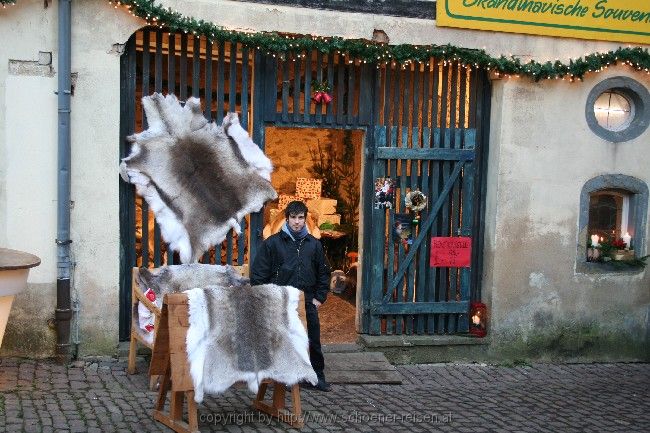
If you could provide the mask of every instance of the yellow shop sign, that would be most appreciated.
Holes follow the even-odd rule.
[[[650,1],[646,0],[437,0],[437,26],[443,26],[553,36],[650,44]]]

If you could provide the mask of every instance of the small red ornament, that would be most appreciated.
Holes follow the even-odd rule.
[[[154,302],[155,302],[156,298],[156,294],[155,293],[152,289],[148,289],[146,293],[145,292],[145,296],[149,301]]]
[[[316,80],[312,80],[312,88],[313,94],[311,99],[317,104],[322,103],[328,104],[332,101],[332,97],[329,93],[331,89],[329,84],[325,81],[320,82]]]
[[[154,325],[152,324],[149,324],[145,325],[145,330],[148,332],[152,332],[154,328]]]
[[[325,104],[329,104],[332,100],[333,99],[331,95],[329,93],[325,92],[323,92],[322,95],[322,100]]]
[[[319,91],[318,91],[313,94],[312,99],[316,104],[320,103],[323,97],[323,92]]]

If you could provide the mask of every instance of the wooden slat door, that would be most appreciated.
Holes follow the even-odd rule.
[[[127,43],[125,52],[121,59],[121,82],[120,159],[130,154],[131,145],[126,139],[127,135],[147,129],[148,125],[141,98],[155,92],[166,94],[175,94],[182,102],[191,96],[201,98],[206,119],[220,123],[228,112],[239,112],[241,125],[247,130],[252,116],[252,78],[254,51],[236,42],[213,42],[204,37],[198,37],[182,33],[173,33],[155,28],[145,28],[134,33]],[[135,266],[156,267],[178,263],[178,259],[162,238],[160,228],[146,202],[137,195],[133,186],[120,180],[121,247],[120,264],[120,340],[129,339],[131,312],[131,269]],[[222,245],[216,245],[201,258],[201,263],[244,265],[251,258],[249,235],[252,229],[250,221],[256,222],[252,216],[246,216],[240,223],[242,234],[238,235],[230,231]]]
[[[425,128],[375,126],[373,136],[374,146],[368,151],[374,178],[390,177],[395,183],[395,205],[390,209],[375,209],[371,200],[364,211],[370,212],[372,220],[370,292],[370,334],[423,334],[467,332],[472,268],[433,268],[429,266],[431,236],[471,236],[474,232],[474,196],[476,169],[475,158],[476,128]],[[396,212],[406,213],[404,202],[405,195],[416,188],[428,196],[428,207],[421,212],[419,224],[415,225],[412,246],[395,241],[392,229]]]

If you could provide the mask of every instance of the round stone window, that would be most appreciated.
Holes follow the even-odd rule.
[[[649,123],[650,111],[650,96],[647,89],[636,81],[626,77],[615,77],[603,81],[594,87],[590,93],[587,101],[586,110],[587,122],[592,131],[602,138],[614,142],[620,142],[630,140],[637,137],[644,132]]]
[[[594,104],[594,113],[597,121],[600,126],[610,131],[621,131],[628,128],[633,118],[634,110],[634,103],[622,93],[613,90],[609,90],[599,95]]]

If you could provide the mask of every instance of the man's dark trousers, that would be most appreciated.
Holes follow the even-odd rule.
[[[320,325],[317,307],[311,301],[306,301],[305,305],[307,325],[307,331],[309,342],[309,353],[311,365],[319,378],[324,378],[324,357],[322,351],[320,339]]]

